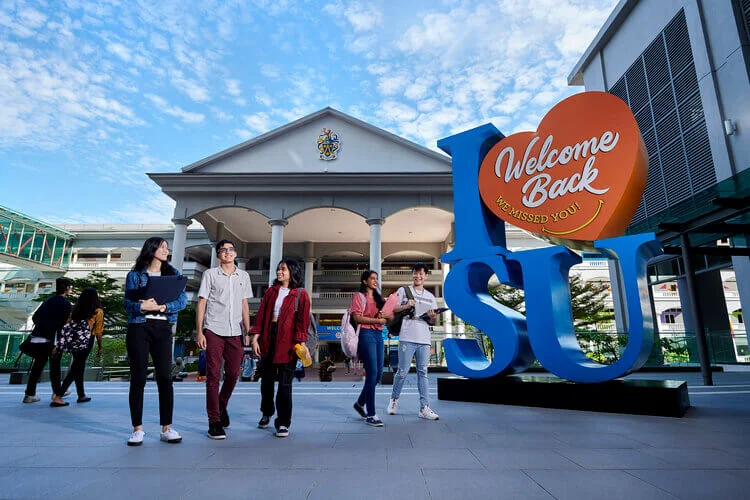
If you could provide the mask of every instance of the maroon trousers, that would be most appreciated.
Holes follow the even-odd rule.
[[[234,389],[240,374],[244,349],[241,335],[228,337],[217,335],[207,329],[205,333],[206,341],[206,359],[207,363],[206,386],[206,404],[209,424],[219,423],[221,412],[227,408],[228,402]],[[221,374],[222,358],[224,362],[224,381],[219,392],[219,385]]]

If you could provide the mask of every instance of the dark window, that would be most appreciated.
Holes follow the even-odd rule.
[[[681,10],[618,81],[612,86],[610,92],[624,100],[634,113],[649,155],[649,171],[646,189],[632,222],[639,222],[691,197],[716,183],[716,178],[693,59],[684,11]],[[750,0],[741,0],[746,23],[750,19]]]

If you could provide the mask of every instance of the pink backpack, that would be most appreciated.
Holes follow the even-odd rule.
[[[350,358],[357,358],[358,340],[360,328],[359,323],[354,327],[352,320],[350,311],[348,308],[342,317],[341,328],[341,339],[342,349],[345,355]],[[358,295],[362,297],[363,303],[363,310],[366,305],[366,299],[362,293],[357,292]]]

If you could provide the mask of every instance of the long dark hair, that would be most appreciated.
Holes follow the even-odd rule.
[[[283,262],[286,265],[290,272],[290,276],[289,289],[298,288],[304,286],[304,277],[303,270],[300,264],[296,259],[288,258],[281,260],[277,266],[276,271],[278,271],[278,269]],[[273,283],[275,285],[279,285],[282,283],[276,278]]]
[[[378,275],[377,271],[371,270],[367,270],[362,273],[360,279],[360,286],[358,291],[363,294],[367,295],[368,287],[364,282],[370,278],[372,274]],[[380,294],[377,290],[373,290],[373,298],[379,311],[385,305],[385,301]]]
[[[152,237],[147,239],[144,243],[140,253],[135,262],[133,270],[141,272],[147,269],[153,260],[156,252],[162,243],[166,242],[166,240],[160,237]],[[177,273],[172,266],[164,260],[161,264],[161,272],[162,276],[173,275]]]
[[[87,320],[91,318],[97,309],[101,308],[101,303],[96,289],[92,288],[86,288],[81,293],[72,311],[71,318],[73,320]]]

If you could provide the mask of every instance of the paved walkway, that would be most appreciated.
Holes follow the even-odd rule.
[[[204,385],[193,382],[176,383],[175,427],[184,435],[183,444],[159,443],[156,388],[152,381],[147,387],[145,411],[146,442],[139,449],[124,445],[130,433],[126,383],[87,383],[92,402],[63,408],[49,408],[49,385],[40,385],[41,403],[21,405],[23,386],[8,385],[8,375],[0,375],[0,418],[4,425],[0,438],[0,498],[277,498],[452,499],[475,498],[600,498],[613,499],[690,498],[749,498],[750,486],[750,372],[715,374],[715,388],[700,387],[700,374],[635,375],[639,378],[667,378],[689,380],[692,408],[684,419],[678,419],[437,401],[433,405],[442,417],[437,423],[418,419],[415,376],[410,374],[397,417],[384,415],[390,387],[378,387],[378,403],[385,428],[368,428],[350,408],[362,385],[353,381],[324,384],[309,378],[294,387],[294,416],[289,439],[275,438],[271,429],[258,430],[259,385],[255,383],[240,383],[230,405],[231,424],[227,441],[217,442],[205,438]]]

